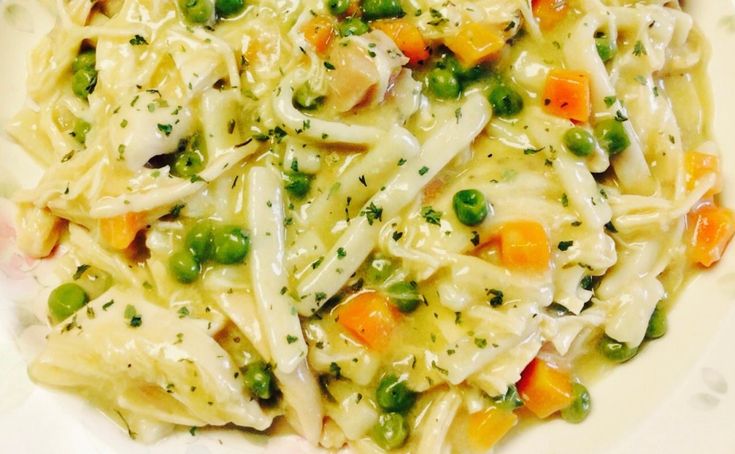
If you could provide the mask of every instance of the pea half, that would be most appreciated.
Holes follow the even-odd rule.
[[[241,263],[246,256],[249,250],[249,238],[239,226],[223,226],[216,229],[213,234],[213,257],[215,261],[221,264],[234,264]]]
[[[366,278],[369,283],[381,283],[386,281],[395,270],[395,263],[390,259],[377,254],[370,262],[366,270]]]
[[[228,18],[234,17],[239,14],[244,10],[245,6],[245,0],[215,0],[215,10],[217,17]]]
[[[630,140],[623,125],[620,121],[610,118],[601,121],[595,125],[594,131],[598,141],[607,152],[610,155],[616,155],[623,152],[630,144]]]
[[[293,100],[295,107],[304,110],[314,110],[322,104],[324,100],[324,96],[315,91],[308,82],[299,87],[294,93]]]
[[[667,331],[668,324],[667,323],[666,313],[661,307],[657,305],[652,314],[649,321],[645,335],[645,338],[650,340],[653,339],[657,339],[663,336]]]
[[[186,249],[175,253],[169,258],[169,270],[177,281],[186,284],[194,282],[198,278],[201,271],[201,264],[192,253],[192,252]]]
[[[483,194],[479,191],[475,189],[459,190],[453,197],[453,208],[456,216],[461,223],[468,226],[473,226],[482,223],[486,218],[488,214],[488,204]]]
[[[358,36],[367,33],[369,29],[368,25],[360,19],[351,17],[346,19],[339,24],[339,30],[340,36],[345,37],[352,35]]]
[[[82,287],[74,283],[65,283],[55,288],[50,294],[48,300],[48,305],[49,313],[53,321],[58,322],[65,320],[89,302],[88,296]]]
[[[362,0],[362,5],[363,15],[367,20],[371,20],[394,17],[400,17],[405,14],[402,8],[399,0]]]
[[[392,284],[387,288],[387,295],[389,296],[391,303],[397,307],[400,312],[405,313],[413,312],[418,306],[421,301],[418,291],[416,283],[414,282],[399,281]]]
[[[572,423],[579,423],[585,420],[589,414],[591,409],[591,397],[587,389],[584,385],[575,382],[572,386],[572,393],[573,401],[568,407],[561,410],[561,417],[566,421]]]
[[[95,69],[96,63],[96,51],[93,49],[88,49],[79,53],[75,59],[72,64],[72,72],[77,72],[83,70],[91,69]]]
[[[382,409],[393,412],[401,412],[409,410],[414,404],[416,397],[416,393],[410,390],[407,386],[404,381],[399,381],[398,377],[392,374],[383,377],[380,381],[376,391],[376,398],[377,402]]]
[[[493,110],[494,114],[501,117],[511,117],[516,115],[522,111],[524,104],[523,99],[519,93],[513,89],[503,84],[498,84],[491,91],[488,98]]]
[[[79,144],[84,145],[86,142],[86,137],[87,133],[91,130],[91,124],[82,119],[77,118],[73,130],[72,134],[75,139]]]
[[[179,6],[186,20],[195,24],[203,24],[209,21],[212,17],[213,9],[213,5],[211,0],[179,0]]]
[[[93,93],[97,83],[97,71],[93,68],[84,68],[74,72],[72,79],[72,90],[75,95],[83,100],[87,100],[88,96]]]
[[[603,62],[605,63],[613,59],[617,52],[617,47],[615,43],[607,36],[604,35],[599,37],[595,38],[595,43],[597,52]]]
[[[371,431],[371,436],[376,443],[385,450],[394,450],[404,445],[409,433],[409,428],[404,416],[399,413],[392,412],[380,415],[378,421]]]
[[[274,380],[270,365],[262,361],[257,361],[248,365],[244,373],[244,380],[246,385],[252,394],[258,398],[264,400],[270,399],[275,394],[275,380]]]
[[[573,127],[566,131],[563,137],[563,141],[566,148],[573,154],[580,157],[587,157],[593,153],[595,146],[595,140],[591,133],[580,127]]]
[[[632,359],[638,352],[638,347],[630,347],[626,344],[618,341],[610,337],[605,334],[599,341],[598,346],[599,351],[608,359],[617,363],[622,363]]]
[[[434,68],[429,72],[428,79],[428,85],[432,93],[437,97],[443,99],[454,99],[459,96],[461,89],[458,79],[450,69]]]

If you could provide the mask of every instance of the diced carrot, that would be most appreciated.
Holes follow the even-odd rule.
[[[371,25],[374,29],[381,30],[393,40],[396,45],[410,61],[411,65],[428,59],[429,55],[428,47],[419,30],[414,24],[404,19],[389,19],[387,20],[380,20],[372,22]]]
[[[144,216],[140,213],[129,212],[115,217],[100,219],[99,223],[99,227],[102,238],[109,247],[119,250],[126,249],[133,241],[138,233],[145,225],[145,221]]]
[[[552,29],[565,18],[568,12],[568,4],[567,0],[532,0],[532,8],[534,17],[537,19],[542,30],[546,31]]]
[[[555,69],[550,71],[546,81],[543,98],[544,109],[549,113],[560,117],[581,122],[588,122],[591,113],[590,94],[590,84],[589,75],[583,71],[579,71],[559,69]]]
[[[502,264],[509,268],[518,270],[543,271],[548,269],[550,256],[549,240],[544,227],[536,221],[513,221],[504,224],[500,227],[499,236],[500,255]]]
[[[717,176],[716,182],[713,188],[705,194],[708,196],[712,196],[721,192],[722,188],[722,181],[719,156],[714,154],[709,154],[696,151],[690,151],[685,153],[684,158],[686,173],[686,178],[687,188],[690,190],[696,186],[698,180],[708,174],[713,173]]]
[[[570,375],[537,357],[525,368],[521,375],[521,379],[517,384],[517,389],[526,407],[539,418],[545,418],[556,412],[568,407],[573,402],[572,383]]]
[[[382,350],[389,344],[391,334],[397,324],[398,314],[386,296],[374,291],[365,291],[354,296],[338,309],[338,321],[348,332],[362,343],[375,350]]]
[[[451,37],[445,38],[445,44],[457,57],[464,66],[474,66],[479,63],[492,58],[504,47],[505,41],[502,35],[491,26],[475,22],[469,22],[461,26],[458,33]]]
[[[492,406],[487,409],[470,415],[468,423],[468,437],[470,441],[478,451],[486,452],[491,448],[517,424],[518,418],[516,414],[511,410],[499,408]]]
[[[313,46],[318,53],[324,52],[329,46],[334,34],[334,28],[332,23],[326,16],[315,16],[303,25],[302,31],[306,40]]]
[[[690,236],[689,253],[692,261],[708,268],[721,259],[727,246],[735,233],[735,215],[729,209],[709,204],[702,206],[689,214],[688,219]]]

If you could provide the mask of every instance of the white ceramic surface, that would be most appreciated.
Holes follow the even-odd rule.
[[[576,454],[589,453],[631,454],[655,452],[725,454],[735,453],[735,281],[735,246],[713,271],[700,275],[681,296],[669,318],[670,330],[663,340],[648,344],[635,360],[614,369],[591,387],[595,407],[588,421],[577,426],[555,421],[514,432],[500,447],[500,453]],[[309,453],[315,451],[295,436],[270,439],[242,431],[201,431],[194,437],[185,431],[151,446],[133,442],[116,425],[80,399],[34,386],[26,376],[26,363],[42,331],[25,329],[35,322],[28,307],[38,292],[38,285],[27,272],[39,263],[25,260],[15,249],[11,205],[2,199],[19,185],[28,186],[39,176],[31,161],[0,131],[0,453],[171,453],[194,454],[219,453]],[[715,136],[721,148],[727,184],[724,204],[735,207],[735,50],[735,0],[688,0],[686,5],[712,44],[712,55],[709,71],[713,84]],[[54,22],[49,10],[36,0],[0,0],[0,130],[24,102],[25,61],[27,54]]]

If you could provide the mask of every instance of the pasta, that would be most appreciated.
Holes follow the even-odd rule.
[[[220,0],[57,0],[58,24],[31,55],[27,105],[9,125],[9,132],[45,170],[37,186],[17,193],[19,244],[28,255],[53,262],[55,286],[47,289],[48,344],[28,368],[34,381],[83,394],[116,419],[132,438],[150,442],[178,429],[232,425],[266,432],[281,418],[310,443],[334,450],[347,444],[359,452],[487,452],[523,418],[561,418],[580,423],[591,410],[579,365],[599,357],[618,363],[632,359],[642,344],[665,334],[665,314],[689,273],[718,262],[735,231],[735,216],[717,200],[722,187],[718,150],[710,137],[705,76],[706,45],[677,0],[491,0],[444,2],[432,0],[307,0],[303,2]]]

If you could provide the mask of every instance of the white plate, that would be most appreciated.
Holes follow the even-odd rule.
[[[580,426],[553,421],[514,433],[499,449],[503,453],[573,454],[578,453],[735,453],[735,390],[730,387],[735,384],[735,246],[715,269],[698,277],[681,296],[669,318],[670,328],[665,339],[648,344],[634,361],[614,369],[591,388],[595,407],[589,419]],[[315,451],[296,437],[270,439],[242,431],[204,431],[193,437],[185,432],[149,447],[132,441],[119,428],[80,399],[34,386],[28,379],[25,366],[33,333],[21,334],[33,320],[27,305],[36,293],[36,283],[22,271],[35,264],[24,261],[14,250],[9,205],[0,198],[0,451],[16,453],[85,453],[89,452],[162,453],[172,452],[189,454],[261,452],[306,453]],[[712,78],[715,108],[714,132],[723,154],[723,166],[726,179],[725,205],[735,206],[735,57],[735,2],[731,0],[689,0],[686,5],[713,46],[709,71]],[[13,113],[24,104],[25,57],[52,24],[50,13],[35,0],[0,1],[0,62],[4,63],[0,80],[0,125],[4,126]],[[28,186],[38,176],[30,160],[2,133],[0,137],[0,197],[6,196],[17,184]]]

